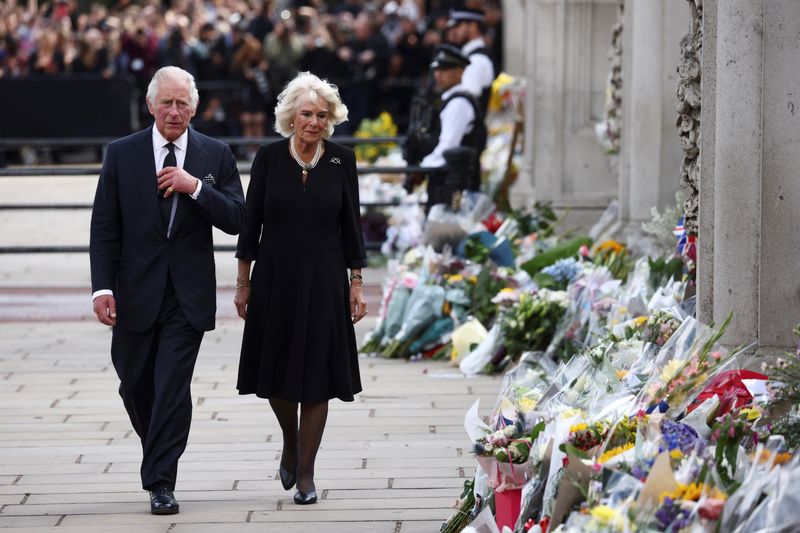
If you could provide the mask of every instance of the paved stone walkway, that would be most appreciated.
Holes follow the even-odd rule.
[[[463,426],[464,413],[477,397],[482,399],[484,413],[492,406],[500,385],[497,378],[466,379],[445,363],[392,361],[362,358],[361,366],[364,391],[353,403],[333,402],[317,466],[318,506],[297,507],[276,476],[281,446],[280,430],[265,400],[236,395],[235,384],[242,325],[232,305],[236,263],[231,252],[216,253],[218,292],[218,329],[205,337],[195,372],[193,425],[187,450],[180,464],[177,492],[182,512],[169,518],[149,515],[149,502],[139,483],[140,446],[117,393],[118,381],[109,359],[110,331],[95,322],[91,314],[88,257],[84,254],[0,254],[0,529],[23,532],[153,532],[194,533],[217,532],[434,533],[449,514],[466,478],[472,478],[475,466]],[[0,246],[88,244],[89,210],[17,210],[0,210]],[[91,204],[97,177],[0,178],[0,204]],[[383,270],[366,269],[365,292],[372,314],[378,311]],[[359,340],[374,323],[370,317],[356,327]],[[217,244],[235,244],[235,238],[214,232]]]
[[[334,401],[317,466],[317,485],[322,499],[318,505],[299,508],[275,478],[281,446],[279,428],[263,399],[236,396],[235,385],[241,321],[225,320],[204,341],[198,360],[193,387],[194,413],[189,445],[181,463],[176,494],[183,508],[179,515],[163,517],[150,516],[146,493],[140,489],[138,472],[141,450],[116,391],[117,379],[108,357],[110,331],[92,322],[33,322],[0,324],[0,528],[23,532],[237,532],[242,531],[383,533],[436,532],[448,514],[465,480],[473,475],[475,464],[463,426],[463,414],[476,398],[481,398],[485,410],[491,407],[500,384],[496,378],[467,379],[443,363],[401,361],[363,358],[361,364],[364,391],[353,404]]]

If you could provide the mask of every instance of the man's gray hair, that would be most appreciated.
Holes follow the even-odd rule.
[[[146,100],[152,105],[156,104],[156,96],[158,92],[159,85],[162,80],[169,79],[177,81],[188,82],[189,86],[190,102],[193,111],[196,111],[199,101],[199,95],[193,75],[183,69],[173,66],[166,66],[161,68],[155,73],[148,86],[146,96]]]
[[[278,102],[275,109],[275,130],[284,137],[289,137],[293,132],[292,124],[300,98],[307,97],[315,104],[321,98],[328,103],[328,124],[322,136],[327,139],[333,134],[334,127],[348,119],[348,109],[342,101],[337,87],[309,72],[301,72],[287,84],[278,97]]]

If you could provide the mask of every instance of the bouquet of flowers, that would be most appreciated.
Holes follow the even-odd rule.
[[[546,289],[542,289],[534,295],[527,293],[520,294],[516,304],[504,312],[501,322],[501,329],[503,342],[507,350],[507,355],[515,361],[524,351],[540,351],[546,349],[553,337],[557,324],[566,311],[566,293],[562,291],[550,291]]]
[[[355,137],[367,139],[378,137],[395,137],[397,134],[397,127],[389,113],[384,111],[380,113],[376,119],[363,119],[354,135]],[[366,143],[362,144],[358,144],[355,149],[357,160],[373,163],[380,157],[388,154],[391,149],[397,146],[395,143],[377,143],[369,144]]]

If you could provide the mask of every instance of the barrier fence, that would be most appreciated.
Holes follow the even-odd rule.
[[[100,164],[77,166],[18,166],[0,169],[0,178],[4,177],[57,176],[61,177],[98,175],[100,171]],[[97,147],[104,146],[115,138],[105,137],[91,137],[89,138],[0,138],[0,148],[29,146],[40,147]],[[0,211],[33,211],[56,210],[62,211],[89,210],[93,207],[91,203],[0,203]],[[0,246],[0,254],[86,253],[90,250],[88,246]],[[374,173],[387,174],[428,173],[435,172],[439,169],[416,166],[358,166],[357,171],[360,176]],[[362,144],[404,143],[405,137],[384,137],[364,138],[348,136],[333,136],[331,141],[350,146]],[[218,139],[232,146],[263,144],[283,139],[277,136],[259,138],[231,137]],[[399,205],[399,201],[392,202],[362,202],[362,207],[369,209],[378,209]],[[234,245],[215,245],[215,251],[224,252],[236,251]],[[239,162],[239,170],[241,174],[249,174],[250,164]],[[380,249],[381,242],[366,242],[367,249],[373,250]]]

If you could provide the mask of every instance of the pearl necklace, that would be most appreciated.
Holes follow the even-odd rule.
[[[303,180],[304,184],[307,177],[308,171],[314,168],[318,163],[321,157],[322,153],[323,144],[322,140],[319,140],[312,160],[306,164],[301,158],[296,149],[294,139],[296,135],[292,134],[289,140],[290,148],[290,154],[302,169]]]

